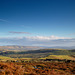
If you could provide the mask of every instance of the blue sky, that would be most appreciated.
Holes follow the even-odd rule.
[[[62,40],[66,39],[71,40],[72,38],[72,43],[71,41],[69,45],[73,45],[74,47],[75,43],[74,41],[73,41],[75,37],[75,0],[0,0],[0,45],[10,45],[14,44],[17,45],[15,44],[21,45],[19,44],[23,45],[19,42],[20,43],[16,42],[18,43],[13,42],[15,38],[19,41],[21,40],[22,42],[22,39],[25,43],[27,39],[27,43],[23,44],[24,45],[30,45],[44,46],[43,43],[44,42],[44,43],[49,40],[52,41],[57,40],[59,41],[60,39]],[[54,46],[56,45],[55,43],[51,42],[50,44],[50,42],[44,45],[50,46]],[[32,38],[36,41],[36,45],[32,40]],[[68,43],[68,42],[66,43],[64,42],[65,45],[69,44]],[[41,42],[40,44],[38,41],[38,40]],[[60,45],[60,43],[59,42],[57,44]],[[30,42],[29,39],[30,39],[31,39]],[[22,38],[20,39],[17,38]],[[12,38],[12,43],[11,41]],[[6,39],[6,43],[5,41]],[[43,41],[41,41],[42,39]],[[63,45],[62,43],[61,45]],[[36,38],[38,39],[35,39]],[[31,41],[31,44],[30,43]]]

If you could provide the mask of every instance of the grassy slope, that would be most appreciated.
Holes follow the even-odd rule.
[[[68,55],[49,55],[49,56],[45,58],[50,59],[66,59],[71,60],[75,60],[75,58]]]
[[[0,60],[3,61],[11,60],[15,60],[16,59],[4,56],[0,56]]]
[[[59,49],[39,49],[41,50],[37,50],[25,51],[0,51],[0,56],[1,54],[0,59],[4,59],[7,60],[8,58],[8,60],[16,58],[43,58],[47,59],[45,58],[54,59],[66,59],[75,60],[74,54],[75,56],[75,50],[71,50]],[[4,56],[5,56],[5,57],[4,58]]]

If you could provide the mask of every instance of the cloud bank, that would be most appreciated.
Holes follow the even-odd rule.
[[[17,45],[30,46],[45,46],[49,47],[56,46],[75,46],[75,38],[62,37],[52,36],[54,35],[50,36],[32,36],[18,37],[12,37],[0,38],[0,45]]]
[[[26,37],[25,38],[32,40],[51,40],[64,39],[70,39],[72,38],[64,37],[58,37],[53,35],[51,36],[38,36]]]

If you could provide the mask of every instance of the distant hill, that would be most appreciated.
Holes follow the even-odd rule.
[[[55,48],[60,49],[66,49],[70,50],[71,49],[75,49],[75,46],[55,46],[51,47],[46,47],[49,48],[54,48],[57,49]]]
[[[50,47],[46,47],[34,46],[20,46],[14,45],[10,45],[8,46],[0,46],[0,51],[1,49],[10,50],[33,50],[46,49],[69,49],[67,50],[75,49],[75,46],[65,47],[67,46],[58,46]]]
[[[13,45],[15,46],[0,46],[0,49],[11,50],[33,50],[44,49],[44,47],[32,46],[19,46]]]
[[[60,55],[66,55],[71,56],[75,58],[75,50],[71,50],[61,49],[40,49],[38,50],[26,50],[28,51],[24,50],[18,50],[20,51],[16,50],[10,50],[0,51],[0,54],[1,56],[5,56],[15,58],[39,58],[52,57],[49,55],[57,55],[57,56]],[[53,56],[55,59],[56,56],[55,57]]]

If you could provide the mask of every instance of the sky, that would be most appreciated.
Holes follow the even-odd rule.
[[[47,47],[54,46],[75,46],[75,0],[0,0],[0,45],[16,45],[33,46],[49,46]]]

